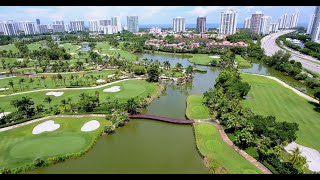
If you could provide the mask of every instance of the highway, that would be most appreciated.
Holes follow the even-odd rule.
[[[304,68],[316,73],[320,74],[320,60],[318,60],[310,56],[299,53],[301,52],[295,51],[286,47],[285,48],[291,55],[291,59],[301,62],[301,63]],[[263,48],[265,50],[265,54],[269,56],[271,56],[276,52],[279,50],[283,50],[276,44],[276,40],[279,36],[295,31],[293,30],[284,30],[286,31],[282,31],[275,33],[271,34],[262,38],[261,43],[261,48]]]

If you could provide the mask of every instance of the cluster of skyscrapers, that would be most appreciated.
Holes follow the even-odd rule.
[[[85,22],[80,20],[70,21],[67,25],[61,20],[53,21],[50,25],[41,24],[39,19],[36,19],[36,24],[30,21],[18,22],[12,20],[4,21],[0,22],[0,35],[6,35],[10,36],[22,34],[27,35],[31,34],[46,33],[53,32],[51,33],[66,32],[80,32],[86,30],[85,26]],[[115,16],[108,20],[93,20],[89,21],[89,31],[97,33],[110,34],[121,32],[123,30],[127,30],[134,33],[139,31],[138,20],[138,16],[127,16],[127,25],[122,28],[120,16]]]
[[[275,32],[281,29],[287,29],[296,28],[298,22],[300,11],[293,13],[289,19],[287,13],[280,17],[278,22],[276,23],[272,23],[272,18],[269,16],[265,16],[260,10],[255,13],[251,15],[253,16],[245,18],[244,23],[244,28],[250,29],[251,33],[252,32],[260,33],[264,35],[268,34],[272,32]]]
[[[317,6],[314,13],[311,17],[309,23],[307,31],[307,34],[310,34],[311,40],[317,42],[319,42],[320,44],[320,6]]]

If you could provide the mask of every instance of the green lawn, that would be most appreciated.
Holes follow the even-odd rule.
[[[0,51],[7,50],[9,52],[11,50],[13,51],[11,52],[17,53],[19,51],[15,46],[14,44],[10,44],[6,45],[0,46]]]
[[[35,42],[27,45],[28,48],[30,52],[35,51],[33,50],[38,50],[39,52],[40,48],[40,47],[44,49],[45,47],[42,46],[42,45],[44,41],[38,41],[40,42]]]
[[[110,46],[108,42],[98,42],[95,48],[93,49],[95,50],[99,50],[97,51],[101,54],[106,54],[111,55],[119,53],[121,57],[123,57],[130,60],[136,60],[137,58],[138,57],[134,54],[124,50],[117,50],[120,48],[115,48],[111,46]]]
[[[65,48],[67,53],[74,53],[78,54],[78,50],[80,46],[81,45],[77,45],[70,43],[63,43],[65,44],[60,44],[59,47],[61,47]]]
[[[203,123],[197,123],[193,125],[195,129],[196,143],[198,148],[202,155],[208,157],[209,161],[214,164],[220,164],[226,169],[228,174],[252,174],[263,173],[259,169],[252,164],[239,154],[233,149],[225,143],[220,136],[218,131],[213,124]]]
[[[194,68],[195,73],[196,72],[205,73],[208,71],[206,69],[202,68]]]
[[[0,133],[0,168],[5,167],[12,168],[32,163],[34,159],[38,157],[44,159],[55,157],[60,155],[64,155],[72,153],[79,153],[89,148],[93,142],[101,133],[106,125],[111,122],[105,120],[104,117],[63,118],[59,117],[60,118],[54,118],[41,121],[30,124]],[[32,134],[32,131],[35,126],[48,120],[54,120],[54,124],[60,124],[59,129],[49,132],[45,132],[38,134]],[[100,122],[100,127],[94,131],[88,132],[82,132],[81,127],[90,120],[96,120]]]
[[[220,58],[213,58],[208,56],[212,56],[211,55],[203,54],[187,54],[193,57],[188,59],[188,60],[193,63],[200,65],[207,65],[214,59],[218,60],[219,62]]]
[[[295,122],[299,124],[299,130],[297,134],[298,138],[297,138],[296,142],[300,144],[320,151],[320,142],[318,138],[320,135],[320,113],[313,111],[314,105],[310,104],[307,100],[293,92],[293,91],[283,86],[279,83],[271,79],[264,77],[255,75],[247,74],[241,74],[241,76],[245,82],[247,82],[251,85],[251,89],[247,95],[253,97],[243,101],[244,106],[251,108],[253,111],[255,113],[263,115],[271,115],[275,116],[277,121],[282,121]]]
[[[187,104],[186,115],[188,119],[208,119],[210,118],[209,109],[203,104],[204,102],[204,100],[202,95],[194,94],[189,96],[188,96],[187,100]]]
[[[72,101],[75,102],[79,99],[79,95],[82,93],[86,93],[92,95],[97,91],[100,93],[100,102],[104,102],[107,96],[114,98],[118,98],[120,102],[125,102],[129,98],[136,97],[143,98],[147,97],[150,92],[151,96],[153,93],[157,92],[157,84],[148,82],[144,80],[129,80],[113,84],[106,87],[102,87],[97,89],[77,90],[67,89],[69,90],[63,90],[64,94],[58,97],[52,96],[53,101],[51,102],[51,106],[56,104],[60,105],[62,99],[72,98]],[[10,96],[0,97],[1,107],[6,112],[13,112],[15,109],[10,103],[12,100],[20,98],[24,96],[28,96],[32,98],[36,105],[40,103],[46,106],[46,108],[50,108],[48,104],[44,102],[45,97],[49,97],[45,94],[52,91],[43,91],[39,92],[36,92],[25,94]],[[109,88],[115,86],[120,86],[120,92],[103,92],[104,89]],[[57,91],[60,92],[62,91]]]
[[[96,79],[94,82],[91,78],[87,80],[84,76],[90,76],[92,75],[97,78],[100,76],[99,78],[102,79],[107,79],[107,76],[115,73],[116,70],[105,70],[101,71],[93,71],[76,73],[62,74],[61,75],[66,78],[66,81],[64,86],[63,81],[56,81],[56,85],[54,82],[51,78],[54,74],[44,74],[40,73],[35,76],[45,76],[46,78],[44,82],[41,78],[31,78],[35,81],[33,83],[29,83],[30,78],[25,76],[19,76],[10,78],[0,79],[0,88],[4,88],[5,86],[10,89],[7,91],[2,91],[1,90],[0,95],[10,94],[13,93],[13,89],[8,84],[11,79],[14,83],[14,89],[18,92],[35,90],[36,89],[45,89],[45,85],[47,85],[47,88],[63,88],[69,86],[72,81],[77,81],[75,80],[71,80],[71,75],[74,76],[78,76],[78,81],[80,80],[85,86],[88,82],[93,84],[96,83]],[[20,87],[19,82],[18,84],[20,78],[21,79],[23,78],[27,81],[21,85],[23,89],[21,91]],[[25,72],[29,70],[24,68]]]
[[[240,55],[236,55],[236,56],[235,60],[240,68],[248,68],[252,67],[252,64],[250,63],[242,57]]]

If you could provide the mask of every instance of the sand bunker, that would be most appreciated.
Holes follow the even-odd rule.
[[[32,132],[32,134],[39,134],[43,132],[49,132],[57,130],[60,126],[60,124],[54,124],[54,121],[53,120],[49,120],[45,122],[39,124],[35,127],[34,128]]]
[[[98,79],[97,82],[98,83],[104,83],[106,81],[102,79]]]
[[[9,90],[9,88],[0,88],[0,91],[5,91]]]
[[[2,113],[1,111],[0,115],[0,119],[4,116],[5,116],[11,113],[12,112],[4,112]]]
[[[52,95],[56,97],[60,96],[64,94],[64,92],[47,92],[46,95]]]
[[[72,52],[69,54],[74,55],[77,53]]]
[[[108,50],[119,50],[121,49],[117,49],[111,48]]]
[[[109,78],[110,78],[114,76],[115,76],[115,74],[111,74],[111,75],[106,76]]]
[[[22,58],[18,58],[17,61],[23,61],[25,59]]]
[[[308,166],[311,171],[319,172],[320,170],[320,153],[314,149],[303,146],[298,144],[294,142],[293,142],[289,144],[284,148],[284,149],[291,154],[292,152],[289,151],[292,149],[296,149],[294,148],[299,147],[302,156],[306,157]]]
[[[120,91],[120,86],[114,86],[110,88],[108,88],[103,90],[103,92],[116,92]]]
[[[106,54],[101,54],[102,56],[106,56]]]
[[[211,58],[220,58],[220,56],[208,56]]]
[[[96,120],[92,120],[86,123],[82,126],[81,131],[88,132],[98,129],[100,127],[100,123]]]

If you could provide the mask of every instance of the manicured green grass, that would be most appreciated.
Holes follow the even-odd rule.
[[[7,50],[8,53],[10,50],[15,53],[19,51],[15,46],[14,44],[10,44],[6,45],[0,46],[0,51]]]
[[[78,54],[78,50],[80,45],[77,45],[69,43],[63,43],[65,44],[60,44],[59,47],[61,47],[65,48],[67,53],[74,53]]]
[[[204,102],[204,100],[202,95],[194,94],[189,96],[188,96],[187,100],[187,104],[186,115],[188,119],[208,119],[210,118],[209,109],[203,104]]]
[[[123,57],[130,60],[136,60],[137,58],[138,57],[134,54],[124,50],[117,50],[120,48],[115,48],[111,46],[110,46],[108,42],[98,42],[95,48],[93,49],[95,50],[99,50],[97,51],[101,54],[106,54],[111,55],[119,53],[121,57]],[[113,50],[110,49],[115,49]]]
[[[194,71],[197,72],[206,73],[208,71],[206,69],[202,68],[194,68]]]
[[[38,50],[39,51],[41,46],[42,49],[47,48],[42,46],[43,41],[39,41],[39,42],[32,43],[27,45],[28,48],[30,52],[35,51],[33,50]]]
[[[82,81],[83,84],[87,84],[87,82],[89,82],[96,83],[96,81],[92,82],[91,78],[87,80],[84,76],[89,76],[94,75],[92,76],[96,77],[100,76],[100,79],[106,79],[108,75],[114,74],[116,70],[105,70],[101,71],[93,71],[76,73],[62,74],[61,75],[66,78],[65,86],[63,82],[63,81],[56,80],[56,84],[55,84],[53,80],[51,79],[53,75],[54,74],[44,74],[40,73],[35,75],[38,76],[45,76],[46,78],[44,82],[41,78],[33,78],[34,82],[33,83],[29,83],[30,78],[25,76],[19,76],[10,78],[0,79],[0,88],[4,88],[5,87],[9,88],[9,90],[0,92],[0,95],[10,94],[13,93],[13,89],[8,84],[10,80],[12,80],[14,84],[14,89],[18,92],[29,91],[37,89],[45,89],[45,85],[47,85],[47,88],[62,88],[72,85],[69,83],[76,81]],[[24,82],[22,86],[22,90],[20,89],[19,80],[19,79],[23,78],[27,81],[25,82]],[[77,80],[71,80],[71,75],[75,77],[75,76],[79,76]],[[26,73],[29,70],[25,69],[24,69]],[[55,85],[59,83],[59,87]],[[57,74],[54,75],[57,76]]]
[[[1,57],[0,60],[0,65],[1,69],[3,67],[2,64],[3,66],[2,61],[3,59],[5,61],[5,65],[6,64],[10,63],[8,64],[13,65],[15,61],[16,63],[17,59],[18,59],[20,58],[15,58]]]
[[[76,90],[63,90],[64,94],[58,97],[52,96],[53,101],[51,102],[51,106],[56,104],[60,105],[62,99],[72,98],[72,102],[78,102],[80,93],[85,93],[90,95],[94,95],[97,90],[100,95],[100,101],[104,103],[107,96],[114,98],[118,98],[120,102],[125,102],[129,98],[133,98],[137,97],[139,98],[143,97],[143,98],[147,97],[150,92],[151,96],[153,93],[157,92],[157,84],[148,82],[144,80],[128,80],[121,82],[117,83],[104,87],[96,89]],[[32,98],[36,105],[41,103],[47,108],[49,108],[49,104],[43,102],[46,97],[49,97],[45,94],[52,91],[43,91],[39,92],[34,92],[30,93],[11,96],[0,97],[1,107],[6,112],[12,112],[16,109],[9,103],[15,99],[21,99],[24,95]],[[103,92],[104,89],[109,88],[115,86],[120,86],[120,92]],[[57,91],[60,92],[62,91]]]
[[[253,97],[243,101],[244,106],[248,107],[253,110],[254,113],[262,115],[271,115],[276,117],[276,121],[282,121],[295,122],[299,124],[299,130],[297,133],[297,138],[296,142],[300,144],[320,151],[320,142],[318,138],[320,135],[320,113],[313,110],[314,106],[305,99],[279,83],[271,79],[265,77],[249,74],[241,74],[241,76],[245,82],[247,82],[251,85],[251,89],[247,95]]]
[[[252,64],[250,63],[242,57],[240,55],[236,55],[236,58],[235,59],[237,63],[240,68],[248,68],[252,67]]]
[[[217,58],[208,57],[212,55],[203,54],[187,54],[193,57],[188,59],[188,60],[193,63],[200,65],[207,65],[214,59],[218,60],[218,61],[221,59]]]
[[[246,174],[263,173],[259,169],[252,164],[239,154],[233,149],[225,143],[220,136],[218,131],[213,124],[205,123],[197,123],[193,125],[195,129],[196,143],[198,148],[202,155],[207,156],[210,162],[213,163],[216,161],[220,163],[227,171],[228,174]]]
[[[60,118],[54,118],[41,121],[30,124],[0,133],[0,169],[3,167],[12,168],[32,163],[35,158],[40,158],[45,159],[72,153],[78,153],[87,149],[92,143],[92,141],[100,135],[106,125],[111,123],[102,117],[63,118],[59,117]],[[54,120],[54,124],[60,124],[59,129],[49,132],[45,132],[38,134],[32,134],[33,127],[48,120]],[[88,132],[82,132],[81,127],[90,120],[96,120],[100,122],[100,127],[94,131]]]

